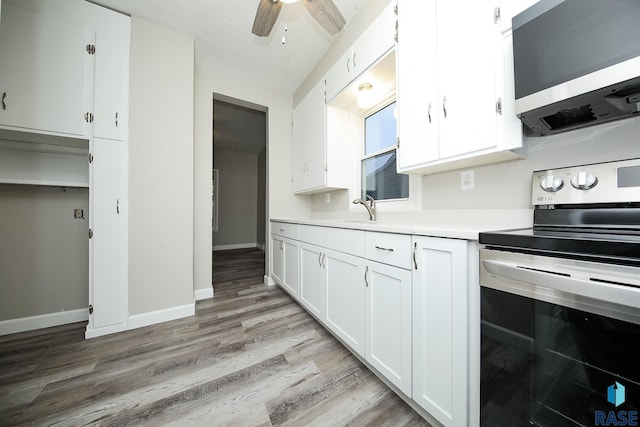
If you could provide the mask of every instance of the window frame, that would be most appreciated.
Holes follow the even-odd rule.
[[[396,150],[397,157],[397,144],[389,149],[380,150],[365,156],[365,119],[378,111],[394,102],[397,102],[395,90],[371,107],[366,109],[362,109],[354,114],[353,135],[352,141],[353,167],[352,187],[350,189],[350,199],[362,198],[362,161],[366,159],[385,152],[389,152]],[[376,207],[378,212],[390,212],[417,211],[422,209],[422,177],[418,175],[409,174],[409,197],[398,199],[376,200]],[[362,208],[349,202],[349,212],[359,212]]]

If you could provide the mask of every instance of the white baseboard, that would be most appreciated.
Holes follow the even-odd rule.
[[[195,315],[195,303],[188,304],[169,308],[130,316],[128,320],[128,328],[129,330],[164,322],[178,319]]]
[[[94,329],[88,325],[85,331],[85,339],[89,339],[111,334],[126,331],[127,329],[127,322],[116,324],[105,327]]]
[[[8,320],[0,321],[0,335],[5,335],[33,330],[83,321],[87,321],[89,316],[88,308],[72,310],[52,313]]]
[[[199,301],[201,300],[213,298],[214,294],[214,291],[212,286],[207,288],[202,289],[198,289],[194,291],[194,297],[195,301]]]
[[[264,275],[264,284],[268,286],[272,286],[276,285],[276,283],[270,276],[266,275]]]
[[[256,247],[262,251],[265,251],[265,245],[260,243],[258,243],[257,242]]]
[[[214,245],[213,247],[213,251],[231,250],[236,249],[240,249],[257,248],[259,244],[255,243],[245,243],[243,244],[219,245]]]

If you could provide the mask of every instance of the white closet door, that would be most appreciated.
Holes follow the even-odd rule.
[[[93,143],[92,183],[91,188],[91,226],[93,233],[91,244],[92,253],[91,286],[90,298],[93,309],[90,326],[97,331],[103,328],[116,329],[126,324],[128,315],[127,300],[126,262],[124,262],[123,246],[124,230],[126,220],[125,203],[126,199],[122,186],[125,169],[123,158],[123,144],[110,140],[95,139]],[[107,333],[115,332],[110,329]]]

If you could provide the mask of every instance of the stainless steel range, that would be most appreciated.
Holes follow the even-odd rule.
[[[480,233],[480,243],[486,246],[480,252],[481,314],[481,425],[594,426],[617,425],[637,425],[640,406],[640,159],[621,161],[534,172],[532,182],[532,201],[534,208],[534,228]]]

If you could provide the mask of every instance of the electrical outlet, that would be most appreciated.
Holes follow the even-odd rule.
[[[460,173],[460,177],[461,187],[460,185],[461,190],[471,190],[475,188],[474,171],[475,170],[468,170],[467,171],[463,171]]]
[[[330,194],[332,193],[325,193],[325,202],[326,204],[330,204],[331,200]]]

